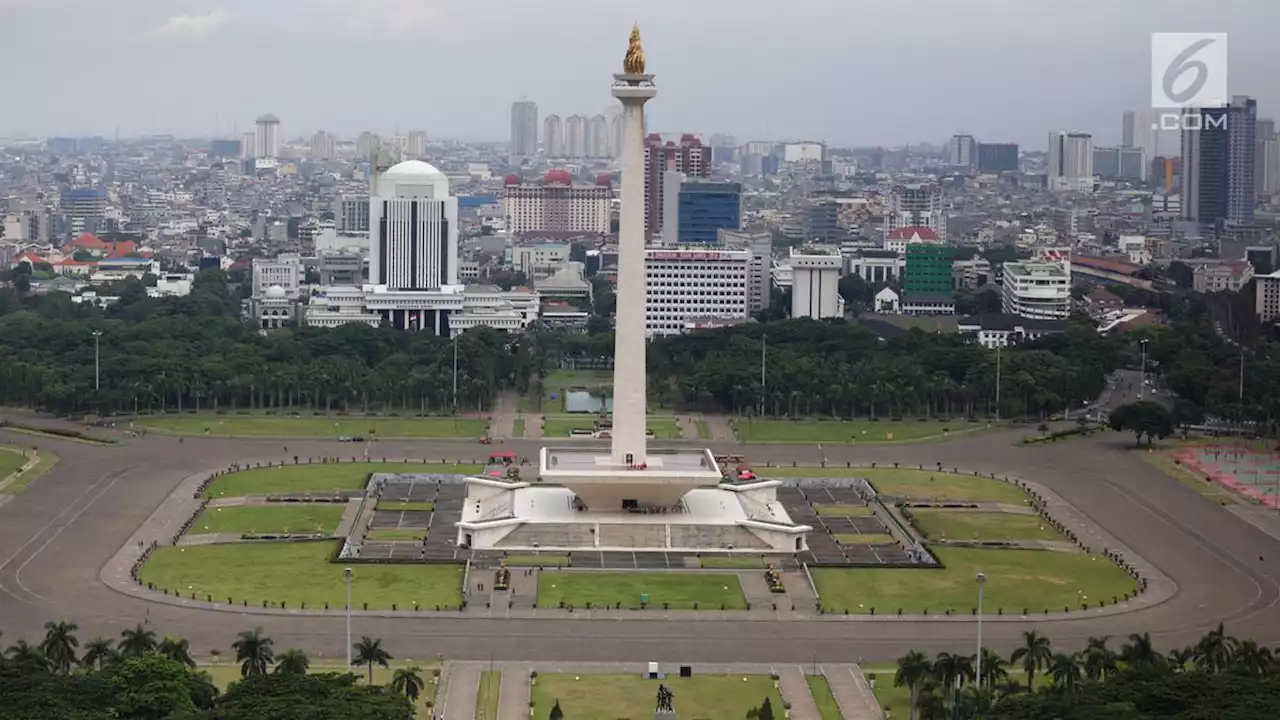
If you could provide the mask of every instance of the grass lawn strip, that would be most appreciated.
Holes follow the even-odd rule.
[[[848,545],[869,544],[888,544],[894,542],[892,535],[885,533],[874,533],[846,534],[842,533],[833,535],[837,543]]]
[[[435,503],[430,501],[379,501],[376,507],[377,510],[396,511],[433,511],[435,508]]]
[[[368,531],[366,539],[372,541],[416,541],[424,539],[427,534],[426,530],[419,529],[415,530],[405,529],[373,529]]]
[[[698,420],[694,422],[697,435],[699,440],[712,440],[712,435],[708,421]]]
[[[1037,515],[979,511],[951,511],[939,509],[917,508],[910,510],[914,523],[932,539],[965,540],[1024,540],[1067,541],[1064,537]]]
[[[341,609],[346,601],[342,565],[329,562],[335,542],[240,543],[157,548],[139,573],[143,582],[189,597],[193,591],[201,601],[208,595],[218,602],[226,602],[229,596],[236,605],[247,600],[250,607],[261,607],[264,601],[277,605],[284,600],[289,608],[299,608],[304,601],[308,609],[320,609],[327,600],[331,609]],[[422,609],[457,608],[461,601],[462,566],[449,564],[359,564],[354,566],[352,588],[353,603],[358,610],[367,602],[369,610],[389,610],[394,602],[401,611],[411,609],[415,600]]]
[[[261,534],[290,532],[294,534],[331,533],[336,530],[346,506],[329,504],[289,504],[284,505],[214,507],[205,509],[196,519],[188,532],[213,534],[220,533],[250,533]]]
[[[530,555],[509,555],[505,557],[505,564],[510,567],[567,567],[571,564],[568,556],[563,554],[545,553]]]
[[[930,470],[856,467],[852,468],[786,467],[754,467],[755,472],[762,478],[801,477],[806,478],[868,478],[879,494],[922,500],[993,502],[1020,505],[1027,505],[1028,496],[1016,485],[988,477]]]
[[[8,485],[1,490],[5,494],[16,495],[24,490],[56,465],[59,461],[59,456],[47,450],[37,450],[38,460],[34,467],[11,479]],[[1,482],[12,473],[18,470],[27,462],[28,458],[24,457],[19,448],[9,448],[0,446],[0,478]],[[9,463],[16,463],[11,468]]]
[[[480,437],[486,434],[486,422],[482,420],[443,418],[409,419],[374,417],[304,417],[213,415],[161,415],[137,417],[133,422],[136,426],[163,433],[215,437],[326,438],[346,436],[385,439]]]
[[[878,443],[907,442],[947,437],[987,429],[986,423],[952,422],[904,422],[859,420],[843,421],[746,420],[738,417],[734,422],[734,431],[740,442],[855,443]]]
[[[707,610],[720,609],[722,603],[727,610],[745,609],[745,598],[736,575],[692,572],[646,573],[565,572],[561,573],[540,573],[538,577],[538,607],[557,608],[562,601],[566,605],[584,609],[589,601],[593,607],[621,605],[625,608],[639,607],[641,593],[649,595],[648,607],[661,608],[665,602],[672,609],[692,609],[696,602],[699,609]]]
[[[19,449],[6,446],[0,446],[0,480],[2,480],[11,474],[18,471],[28,460]]]
[[[477,691],[477,698],[475,720],[496,720],[498,710],[501,679],[501,671],[482,671]]]
[[[589,674],[581,676],[540,673],[532,687],[533,718],[547,718],[557,699],[567,720],[613,720],[617,718],[642,718],[653,713],[654,700],[659,684],[665,684],[673,693],[673,708],[678,718],[729,720],[746,717],[747,712],[762,705],[767,696],[777,718],[783,718],[782,698],[767,676],[719,676],[705,675],[689,678],[667,677],[662,680],[649,680],[630,675]]]
[[[523,417],[519,417],[514,420],[512,436],[516,438],[523,438],[525,434],[525,420]]]
[[[875,514],[871,507],[862,505],[846,505],[824,504],[816,504],[814,507],[816,513],[821,516],[870,516]]]
[[[822,720],[844,720],[825,676],[821,675],[807,675],[806,680]]]
[[[894,614],[900,607],[904,614],[940,614],[947,610],[966,615],[977,605],[973,579],[979,571],[986,574],[985,603],[986,612],[1020,613],[1025,607],[1030,613],[1059,612],[1066,608],[1078,611],[1083,601],[1092,607],[1104,599],[1109,605],[1114,598],[1136,590],[1135,581],[1105,557],[1031,550],[952,548],[934,547],[933,551],[945,567],[941,569],[814,568],[811,572],[823,605],[828,612],[868,613],[873,606],[879,614]]]
[[[715,569],[752,569],[765,567],[765,561],[758,556],[744,555],[727,555],[723,556],[705,556],[700,559],[701,567]]]
[[[402,463],[323,463],[279,466],[243,470],[219,477],[205,490],[205,496],[212,498],[298,493],[331,494],[336,490],[351,490],[365,488],[369,475],[377,473],[400,474],[475,474],[482,471],[482,465],[464,464],[460,465],[416,462]]]
[[[1258,504],[1253,499],[1237,494],[1220,484],[1206,479],[1201,475],[1183,465],[1176,464],[1167,452],[1147,452],[1143,450],[1139,452],[1142,460],[1212,501],[1222,504],[1234,501],[1249,504]]]

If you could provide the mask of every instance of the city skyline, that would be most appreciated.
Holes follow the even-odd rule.
[[[711,1],[699,6],[698,16],[715,17],[718,33],[708,40],[676,3],[657,2],[646,8],[592,8],[571,31],[545,21],[545,14],[518,3],[501,3],[501,12],[478,13],[462,3],[361,0],[357,2],[278,0],[263,9],[241,0],[187,4],[180,13],[158,0],[125,0],[108,8],[86,0],[0,1],[0,17],[13,39],[0,49],[0,60],[28,69],[19,94],[0,126],[0,134],[230,136],[250,130],[256,116],[269,111],[281,117],[281,139],[305,138],[321,129],[343,136],[419,126],[436,138],[501,141],[509,136],[510,103],[522,97],[564,111],[605,107],[600,68],[616,63],[610,29],[637,19],[646,30],[646,44],[663,59],[664,97],[651,111],[652,130],[726,132],[743,139],[816,138],[837,146],[939,143],[959,131],[990,142],[1011,141],[1033,149],[1053,127],[1091,132],[1099,144],[1119,144],[1119,113],[1148,106],[1149,82],[1148,34],[1153,31],[1226,31],[1231,41],[1231,93],[1257,97],[1260,118],[1280,114],[1280,93],[1266,77],[1278,59],[1264,33],[1280,16],[1280,7],[1234,2],[1230,10],[1183,1],[1115,4],[1096,0],[1056,8],[993,0],[959,6],[929,1],[904,9],[829,0],[799,0],[780,18],[765,3]],[[57,90],[86,60],[76,53],[53,56],[40,63],[22,62],[52,46],[82,46],[108,32],[137,51],[102,53],[92,65],[110,78],[147,77],[151,82],[130,82],[130,102],[122,102],[116,82],[87,83],[74,94]],[[403,94],[396,74],[378,71],[387,65],[453,68],[461,57],[469,68],[456,77],[433,71],[431,93]],[[358,82],[377,102],[338,102],[336,90]],[[909,26],[912,50],[896,34],[868,30]],[[317,52],[317,41],[337,43],[349,52]],[[849,42],[849,25],[829,20],[855,17],[856,42]],[[511,62],[526,68],[525,57],[535,59],[529,72],[510,72]],[[486,44],[461,44],[460,38],[485,37]],[[243,81],[267,72],[266,82]]]

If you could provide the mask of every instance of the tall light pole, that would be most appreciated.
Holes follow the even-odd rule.
[[[767,335],[762,333],[761,344],[760,375],[761,392],[760,407],[760,416],[764,416],[765,406],[766,366],[767,352]]]
[[[1002,346],[997,343],[997,365],[995,395],[996,393],[995,406],[995,418],[998,423],[1000,419],[1001,381],[1001,352]]]
[[[347,667],[350,668],[352,663],[352,645],[351,622],[352,612],[351,595],[352,569],[348,567],[344,569],[344,574],[346,586],[346,659]]]
[[[1146,382],[1145,373],[1147,345],[1149,341],[1146,339],[1140,340],[1141,354],[1140,385],[1138,393],[1138,399],[1140,400],[1144,397]]]
[[[983,591],[986,579],[985,574],[980,572],[976,576],[978,588],[977,629],[977,651],[975,665],[976,687],[981,690],[982,682],[982,663],[983,655],[982,628],[983,606]]]
[[[1245,360],[1244,348],[1242,344],[1240,347],[1239,370],[1238,401],[1241,406],[1243,405]]]
[[[94,338],[95,348],[95,391],[100,391],[100,338],[103,334],[102,331],[95,330],[91,333]]]
[[[452,381],[453,409],[455,416],[458,408],[458,335],[453,336],[453,376]]]

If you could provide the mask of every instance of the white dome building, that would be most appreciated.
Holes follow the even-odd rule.
[[[458,284],[458,206],[456,198],[451,196],[447,176],[432,165],[418,160],[397,163],[377,177],[375,194],[370,201],[370,260],[369,283],[394,291],[438,291]],[[408,319],[388,316],[388,321],[395,327],[409,327]],[[418,317],[419,322],[435,318]]]
[[[394,165],[378,176],[376,190],[379,198],[417,198],[437,200],[449,198],[449,182],[445,174],[430,164],[417,160],[409,160]]]

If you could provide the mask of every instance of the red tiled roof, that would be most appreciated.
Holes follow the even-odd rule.
[[[1127,275],[1135,273],[1140,270],[1140,266],[1122,260],[1116,259],[1085,256],[1077,256],[1072,259],[1073,264],[1095,269],[1108,271]]]
[[[896,229],[890,232],[888,239],[896,240],[918,238],[924,240],[938,240],[938,236],[936,232],[928,227],[918,226],[908,226]]]
[[[90,233],[85,233],[70,242],[69,246],[77,248],[88,249],[106,249],[109,245]]]
[[[70,257],[53,263],[53,265],[62,266],[86,266],[97,265],[97,261],[80,261]]]
[[[137,246],[135,242],[131,241],[118,241],[113,243],[108,254],[108,258],[117,258],[131,256],[137,254]]]
[[[31,252],[24,252],[14,259],[14,265],[18,264],[22,262],[27,262],[33,265],[47,262],[46,260]]]

